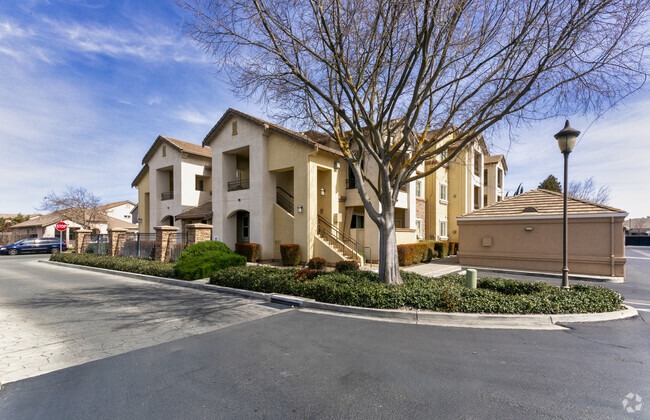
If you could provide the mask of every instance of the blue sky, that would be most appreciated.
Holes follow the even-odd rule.
[[[209,59],[182,31],[182,12],[170,1],[28,1],[0,3],[0,148],[2,155],[0,166],[0,213],[34,212],[44,195],[51,191],[62,191],[66,185],[84,186],[107,202],[128,199],[137,201],[137,192],[129,186],[141,166],[141,158],[159,133],[198,144],[224,111],[230,106],[266,118],[260,104],[236,98],[217,74]],[[650,90],[646,88],[594,123],[594,116],[570,117],[571,125],[584,132],[570,159],[570,177],[579,181],[592,175],[598,185],[607,184],[612,190],[611,205],[624,209],[633,217],[650,216],[650,146]],[[506,153],[509,171],[506,177],[506,188],[514,190],[522,181],[526,190],[534,188],[549,174],[562,175],[562,157],[552,136],[563,127],[564,119],[558,118],[516,131],[517,142],[510,143],[507,133],[490,133],[489,140],[491,153]]]

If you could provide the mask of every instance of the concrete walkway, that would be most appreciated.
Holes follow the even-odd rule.
[[[438,277],[450,274],[460,274],[464,273],[463,268],[458,263],[458,256],[453,256],[434,260],[428,263],[414,265],[403,268],[402,270],[412,272],[429,277]]]

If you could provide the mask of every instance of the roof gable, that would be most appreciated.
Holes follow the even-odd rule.
[[[212,158],[211,150],[209,147],[176,139],[170,137],[159,135],[144,156],[142,160],[142,164],[146,164],[151,159],[153,155],[160,146],[166,143],[176,150],[182,153],[186,153],[201,157]]]
[[[222,130],[230,118],[237,116],[264,128],[265,130],[269,130],[283,135],[314,148],[318,150],[322,150],[342,157],[342,153],[338,150],[314,140],[305,134],[297,132],[234,109],[229,108],[223,115],[206,136],[202,142],[203,146],[207,147],[212,139]]]

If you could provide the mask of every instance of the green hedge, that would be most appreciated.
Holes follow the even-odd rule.
[[[149,275],[163,277],[168,277],[172,278],[176,277],[175,267],[174,263],[147,260],[133,257],[115,257],[85,253],[75,254],[64,253],[62,254],[54,254],[50,257],[50,261],[54,261],[67,263],[122,271]]]
[[[548,314],[602,312],[620,310],[623,299],[617,292],[605,288],[579,285],[573,286],[569,292],[545,283],[530,283],[500,279],[479,279],[477,290],[464,287],[462,276],[454,275],[433,279],[408,272],[402,272],[404,285],[390,285],[379,283],[376,274],[368,271],[353,271],[342,273],[320,273],[316,276],[298,275],[296,269],[281,269],[269,267],[232,267],[213,273],[209,283],[230,287],[269,293],[280,293],[310,298],[323,302],[374,308],[388,308],[395,309],[405,307],[438,311],[520,314]]]
[[[191,245],[183,250],[176,264],[176,271],[179,278],[187,280],[192,280],[209,277],[215,271],[234,266],[246,266],[246,257],[234,253],[228,246],[221,242],[215,241],[206,241]]]

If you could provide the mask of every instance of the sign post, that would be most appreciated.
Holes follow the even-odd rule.
[[[59,222],[55,224],[55,229],[60,232],[60,254],[62,251],[62,247],[63,241],[62,239],[63,233],[68,227],[68,225],[64,222]]]

